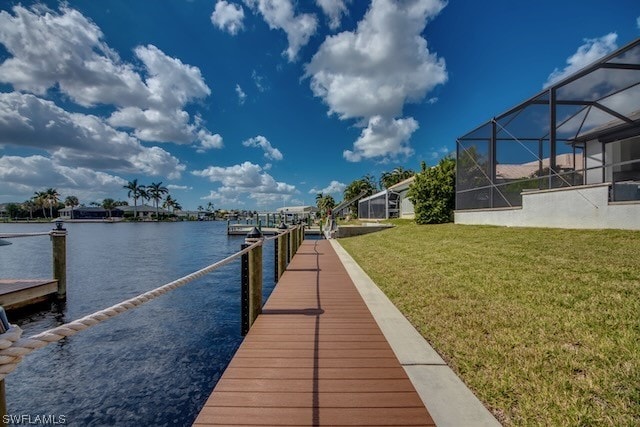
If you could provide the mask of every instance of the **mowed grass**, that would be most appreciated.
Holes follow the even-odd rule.
[[[372,234],[339,240],[345,248],[499,420],[506,425],[586,425],[640,426],[640,232],[612,230],[570,230],[468,226],[451,224],[422,226],[398,220],[396,228]]]

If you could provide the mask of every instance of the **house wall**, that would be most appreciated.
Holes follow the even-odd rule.
[[[509,226],[587,229],[604,229],[602,228],[640,230],[640,202],[631,202],[609,203],[609,183],[584,186],[526,192],[522,194],[523,203],[521,208],[488,209],[455,211],[455,223],[460,224],[492,225]]]
[[[407,197],[408,189],[401,192],[400,195],[400,218],[411,219],[415,218],[414,206],[410,199]]]

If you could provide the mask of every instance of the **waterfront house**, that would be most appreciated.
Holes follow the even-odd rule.
[[[640,229],[640,38],[631,43],[560,81],[553,82],[541,92],[517,106],[491,119],[457,140],[456,200],[455,223],[572,228],[615,228]]]
[[[78,206],[74,207],[66,207],[58,211],[60,218],[64,220],[97,220],[109,218],[121,218],[124,214],[120,207],[112,209],[109,211],[101,207],[91,207]]]

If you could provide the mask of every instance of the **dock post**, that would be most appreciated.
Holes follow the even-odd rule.
[[[51,233],[53,260],[53,277],[57,280],[58,284],[57,298],[62,301],[66,300],[66,241],[67,231],[63,227],[63,223],[61,220],[56,222],[56,228]]]
[[[275,267],[276,273],[276,283],[284,272],[287,264],[288,243],[288,237],[285,233],[288,227],[282,221],[277,228],[280,233],[276,240],[277,245],[276,248],[277,263]]]
[[[290,263],[293,257],[294,253],[294,241],[293,237],[294,231],[292,228],[287,235],[287,240],[288,256],[287,263]]]
[[[249,329],[257,317],[261,312],[262,307],[263,263],[263,249],[260,244],[248,252],[248,283],[249,293],[248,297]],[[263,234],[255,227],[246,235],[245,244],[251,244],[263,239]]]
[[[243,337],[248,333],[249,327],[249,255],[246,253],[241,256],[241,333]],[[247,243],[241,244],[241,249],[243,250],[249,246]]]

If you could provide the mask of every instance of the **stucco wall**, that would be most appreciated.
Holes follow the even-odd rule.
[[[609,204],[608,199],[609,183],[561,189],[535,191],[523,193],[523,203],[522,208],[471,210],[455,212],[455,223],[462,224],[492,225],[511,226],[565,228],[599,229],[606,228],[640,230],[640,203],[636,202]]]

